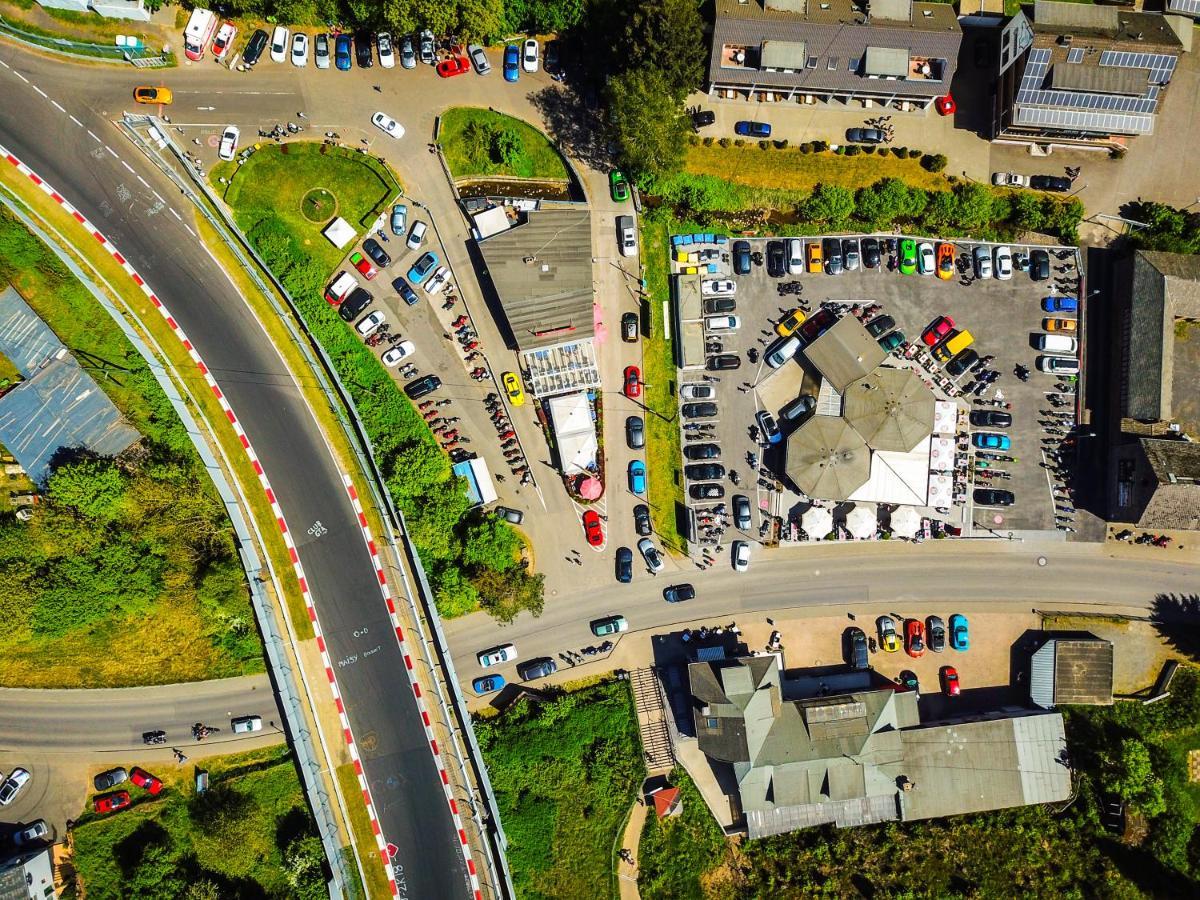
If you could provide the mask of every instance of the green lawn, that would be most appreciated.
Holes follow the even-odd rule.
[[[265,144],[240,167],[232,163],[224,163],[212,168],[210,179],[217,191],[221,189],[219,178],[226,177],[231,181],[224,189],[224,200],[234,211],[235,220],[243,232],[249,235],[266,220],[279,219],[301,244],[305,253],[329,273],[346,255],[321,235],[321,230],[337,215],[360,231],[392,202],[401,189],[384,165],[367,155],[343,148],[334,148],[313,142],[295,142],[281,145]],[[324,199],[325,203],[313,203],[316,198]]]
[[[593,899],[611,895],[614,846],[644,774],[633,704],[628,681],[609,681],[567,693],[543,705],[521,701],[504,713],[475,723],[497,797],[499,812],[510,843],[508,857],[518,898]]]
[[[211,894],[195,893],[196,897],[314,898],[325,894],[312,892],[311,879],[302,885],[291,885],[284,864],[285,851],[297,840],[315,834],[294,762],[286,748],[276,747],[206,760],[210,783],[209,792],[199,797],[195,794],[192,765],[154,771],[166,784],[158,798],[127,784],[135,804],[123,811],[101,817],[87,811],[77,820],[74,832],[74,861],[89,900],[123,900],[130,897],[182,897],[181,887],[210,881],[217,890]]]
[[[725,836],[689,776],[680,767],[670,777],[670,782],[681,790],[682,812],[677,816],[660,821],[655,814],[648,815],[641,834],[638,856],[638,889],[643,900],[674,900],[678,898],[704,896],[703,884],[706,876],[730,857],[730,848]]]
[[[441,117],[439,141],[452,175],[456,178],[493,176],[566,181],[569,176],[562,158],[544,134],[525,122],[487,109],[470,107],[455,107],[447,110]]]

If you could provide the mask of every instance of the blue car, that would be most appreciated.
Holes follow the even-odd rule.
[[[757,138],[769,138],[772,132],[772,128],[769,123],[765,123],[750,121],[738,121],[735,125],[735,133],[741,136]]]
[[[498,691],[505,686],[506,681],[503,676],[496,674],[477,677],[472,682],[472,689],[479,695],[483,695]]]
[[[639,460],[633,460],[629,465],[628,472],[630,489],[635,495],[644,496],[646,492],[646,469],[644,463]]]
[[[438,257],[434,252],[430,251],[422,255],[413,265],[407,273],[408,279],[412,284],[417,285],[421,284],[430,273],[438,264]]]
[[[1011,445],[1010,439],[1007,435],[987,432],[978,432],[972,435],[972,443],[977,449],[1005,451],[1009,450]]]
[[[392,282],[392,286],[407,305],[412,306],[418,304],[418,296],[402,276],[397,276]]]
[[[957,651],[967,651],[969,647],[969,636],[968,621],[966,617],[960,614],[953,614],[949,620],[949,641],[951,648]]]
[[[519,48],[514,44],[510,44],[505,47],[503,62],[503,75],[505,80],[509,82],[517,82],[519,77]]]
[[[1078,302],[1077,298],[1069,296],[1047,296],[1042,301],[1042,309],[1046,312],[1065,312],[1074,313],[1078,312]]]
[[[755,419],[761,431],[761,438],[769,445],[773,445],[778,443],[782,440],[782,436],[774,419],[767,410],[761,410],[756,415]]]
[[[351,37],[347,34],[340,34],[336,37],[335,44],[335,65],[338,70],[344,71],[348,71],[352,68],[351,45]]]

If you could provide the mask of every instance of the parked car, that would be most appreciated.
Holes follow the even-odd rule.
[[[786,268],[789,275],[798,275],[803,274],[805,266],[803,250],[803,242],[798,238],[791,238],[786,241],[787,259]]]
[[[942,666],[939,671],[942,688],[945,694],[952,697],[960,695],[960,686],[959,677],[956,668],[952,666]]]
[[[530,38],[523,42],[521,62],[523,71],[527,73],[536,73],[539,68],[539,46],[536,39]]]
[[[518,525],[522,524],[524,515],[522,511],[505,506],[499,505],[492,509],[492,513],[498,518],[511,524]]]
[[[1000,245],[995,248],[994,255],[994,270],[995,278],[999,280],[1008,280],[1012,278],[1013,272],[1013,263],[1011,250],[1008,246]]]
[[[711,443],[702,443],[698,444],[688,444],[683,449],[683,454],[685,458],[691,461],[699,461],[719,458],[721,454],[720,448],[717,444]]]
[[[415,285],[420,285],[438,265],[438,256],[433,251],[428,251],[419,258],[408,271],[407,275],[409,282]]]
[[[900,241],[899,248],[899,270],[901,274],[911,275],[917,273],[917,241],[907,238]]]
[[[866,237],[861,240],[861,250],[863,263],[864,267],[871,269],[877,268],[881,262],[881,255],[879,241],[873,237]]]
[[[433,374],[429,374],[406,384],[404,388],[405,394],[412,400],[417,400],[433,392],[440,388],[442,383],[439,377]]]
[[[583,512],[581,519],[585,534],[585,539],[590,546],[597,547],[603,546],[604,542],[604,532],[599,513],[592,509],[589,509]]]
[[[734,522],[736,528],[743,531],[749,531],[752,526],[751,504],[749,498],[745,495],[738,494],[732,497]]]
[[[95,812],[99,814],[105,814],[121,810],[129,806],[131,802],[130,794],[126,791],[122,790],[113,793],[95,797],[93,801],[93,807]]]
[[[706,368],[710,371],[720,371],[735,370],[739,368],[741,364],[741,358],[735,354],[721,354],[709,357],[706,361]]]
[[[771,137],[771,124],[753,121],[738,121],[735,125],[735,133],[740,136],[763,139]]]
[[[1007,172],[995,172],[992,176],[992,182],[994,186],[1017,187],[1028,187],[1029,180],[1026,176],[1015,173]]]
[[[377,275],[378,271],[371,262],[359,252],[355,251],[350,255],[349,260],[355,269],[368,280],[374,279]]]
[[[776,323],[775,328],[776,333],[782,337],[786,338],[794,334],[803,324],[807,317],[804,311],[798,308],[794,308],[787,313]]]
[[[595,620],[590,623],[590,629],[595,637],[605,637],[624,632],[628,630],[628,624],[625,618],[619,615],[614,615]]]
[[[637,255],[638,249],[637,234],[633,216],[623,215],[616,218],[616,227],[619,247],[622,255],[628,257]]]
[[[93,779],[94,787],[96,791],[102,791],[110,789],[128,780],[128,772],[123,768],[118,767],[107,770],[96,775]]]
[[[619,547],[615,556],[615,574],[616,580],[620,583],[626,584],[631,583],[633,576],[633,554],[629,547]]]
[[[375,238],[367,238],[363,244],[363,248],[377,266],[382,269],[391,265],[391,258],[382,247]]]
[[[262,720],[260,716],[256,715],[246,715],[232,718],[230,721],[232,732],[236,734],[254,733],[262,730]]]
[[[416,305],[419,299],[416,293],[403,276],[398,276],[392,280],[392,287],[406,304],[410,306]]]
[[[161,780],[147,772],[142,768],[135,766],[130,771],[130,779],[135,785],[144,789],[153,795],[156,795],[162,790],[163,784]]]
[[[317,68],[322,70],[329,69],[331,61],[330,46],[329,36],[324,33],[320,33],[314,36],[313,44],[313,48],[314,61]]]
[[[663,570],[665,566],[661,554],[649,538],[642,538],[638,543],[638,549],[650,571],[655,574]]]
[[[900,648],[900,643],[892,616],[883,615],[876,618],[876,625],[879,646],[886,652],[895,652]]]
[[[751,550],[749,542],[742,540],[736,540],[732,543],[731,550],[731,564],[734,571],[741,573],[748,571],[751,554]]]
[[[469,44],[467,49],[468,55],[477,74],[481,76],[486,75],[491,71],[490,63],[487,58],[484,50],[480,45],[474,44]]]
[[[846,129],[846,140],[849,143],[868,144],[883,144],[886,138],[883,131],[876,128],[865,128],[858,127]]]
[[[290,53],[292,66],[303,68],[307,66],[308,62],[309,39],[307,34],[301,33],[297,33],[292,37],[291,54]]]
[[[629,366],[624,370],[623,383],[623,392],[625,396],[631,399],[635,399],[641,396],[642,390],[642,384],[640,378],[640,370],[635,366]]]
[[[687,479],[693,481],[710,481],[724,479],[726,472],[725,467],[718,463],[694,463],[684,466],[684,474]]]
[[[714,279],[712,280],[704,280],[701,284],[701,292],[703,296],[734,295],[736,292],[736,283],[730,279]]]
[[[449,78],[464,74],[470,71],[471,66],[468,60],[464,57],[455,55],[451,55],[436,64],[436,71],[439,77],[445,78]]]
[[[503,56],[503,72],[504,80],[508,82],[517,82],[519,78],[519,58],[520,52],[517,44],[508,44],[505,48]]]
[[[933,274],[936,270],[936,255],[932,244],[928,242],[920,242],[918,246],[918,268],[919,274],[924,275]]]
[[[1050,313],[1077,313],[1079,308],[1078,300],[1074,296],[1060,295],[1051,295],[1042,299],[1041,304],[1043,311]]]
[[[372,68],[374,63],[372,48],[372,37],[369,32],[361,31],[354,35],[355,56],[357,64],[360,68]]]
[[[412,356],[415,352],[415,346],[413,342],[409,340],[402,340],[385,351],[380,357],[381,361],[385,366],[392,367],[399,365],[402,361]]]
[[[725,495],[725,490],[722,485],[711,483],[692,484],[688,491],[690,497],[694,500],[714,500],[723,498]]]
[[[366,337],[375,332],[386,320],[386,315],[383,311],[377,310],[360,319],[354,327],[360,336]]]
[[[789,422],[794,421],[813,412],[816,406],[816,399],[810,394],[803,394],[786,404],[780,409],[779,418]]]
[[[1032,189],[1053,192],[1066,192],[1070,191],[1072,183],[1070,179],[1062,176],[1042,175],[1034,175],[1029,178],[1029,185]]]
[[[954,331],[955,322],[952,318],[943,315],[935,319],[925,330],[922,334],[922,341],[927,347],[932,347],[942,342]]]
[[[340,71],[348,71],[352,68],[351,43],[351,39],[350,35],[342,33],[335,38],[334,47],[334,59],[335,67]]]
[[[680,395],[681,399],[691,401],[699,401],[714,400],[716,396],[716,392],[714,387],[708,384],[701,384],[694,383],[683,385],[680,389]]]
[[[852,626],[845,629],[843,633],[843,651],[846,664],[854,669],[863,670],[869,668],[868,644],[866,636],[861,628]]]
[[[857,271],[860,267],[859,241],[855,239],[848,238],[841,240],[841,251],[843,266],[846,271]]]
[[[50,832],[47,823],[42,819],[38,819],[13,834],[12,838],[15,845],[22,847],[26,847],[46,839]]]
[[[232,124],[225,127],[220,138],[218,153],[219,158],[226,161],[232,161],[237,151],[240,134],[239,128]]]
[[[731,297],[716,297],[714,298],[705,298],[703,302],[703,310],[705,315],[729,313],[736,311],[736,301]]]
[[[925,640],[924,627],[921,621],[916,619],[907,619],[905,623],[905,650],[911,657],[918,658],[925,654]]]
[[[425,282],[424,289],[429,295],[435,295],[441,292],[445,287],[449,279],[449,270],[444,266],[439,266],[432,276]]]
[[[214,58],[219,61],[225,59],[228,55],[237,32],[236,26],[231,22],[226,21],[222,24],[218,30],[212,44],[212,50]],[[328,63],[326,60],[326,68]]]
[[[953,378],[957,378],[973,367],[979,361],[979,354],[972,348],[968,347],[959,351],[950,361],[945,364],[945,370],[948,375]]]
[[[1036,368],[1043,373],[1066,375],[1077,375],[1079,371],[1079,363],[1077,359],[1071,357],[1046,355],[1037,357]]]
[[[692,114],[692,120],[693,126],[696,130],[713,125],[716,121],[715,112],[708,110],[698,110]]]
[[[977,427],[984,427],[1009,428],[1012,423],[1012,415],[1005,411],[985,409],[975,409],[970,412],[969,419],[971,425]]]
[[[975,432],[971,437],[972,444],[975,448],[984,450],[1004,452],[1009,450],[1011,446],[1011,440],[1007,435],[999,433],[987,432]]]
[[[718,413],[718,407],[716,403],[709,402],[684,403],[681,410],[683,418],[689,419],[710,418],[715,417]]]
[[[633,511],[635,529],[635,533],[641,536],[649,536],[652,532],[652,524],[648,505],[642,504],[635,504]]]
[[[436,62],[436,48],[435,39],[432,31],[427,28],[421,31],[419,37],[419,53],[421,62],[428,65],[434,65]]]
[[[842,273],[844,267],[842,253],[842,246],[840,241],[834,238],[825,238],[822,243],[822,248],[824,257],[825,273],[832,275],[838,275]]]
[[[905,339],[903,332],[896,330],[886,335],[882,338],[878,339],[877,343],[886,353],[890,353],[894,351],[904,343]]]
[[[960,614],[952,614],[949,620],[949,640],[951,648],[956,651],[963,652],[969,650],[969,625],[967,617]]]
[[[1016,496],[1010,491],[1000,489],[984,488],[976,488],[973,492],[973,502],[979,506],[998,506],[1005,507],[1013,505]]]
[[[1073,334],[1077,332],[1077,328],[1078,324],[1076,319],[1058,318],[1044,318],[1041,326],[1048,332],[1057,333]]]
[[[766,265],[767,273],[770,277],[777,278],[783,277],[787,271],[785,250],[783,241],[777,240],[767,241],[766,250]]]
[[[664,600],[671,603],[684,602],[694,599],[696,595],[694,587],[689,583],[683,583],[676,585],[671,585],[663,589],[663,594]]]
[[[386,32],[380,32],[376,37],[377,50],[381,67],[390,69],[395,67],[396,62],[394,50],[390,34]]]
[[[502,675],[495,674],[476,677],[472,682],[472,687],[476,694],[481,696],[501,690],[505,686],[506,681]]]
[[[807,318],[796,334],[803,344],[811,343],[832,326],[837,320],[836,315],[827,308],[823,307]]]
[[[938,277],[944,280],[949,280],[953,278],[955,270],[955,263],[956,249],[954,243],[944,242],[940,242],[937,246],[937,273]]]
[[[269,36],[265,30],[257,29],[252,35],[242,55],[242,64],[247,67],[253,67],[261,58],[263,52],[266,48],[269,40]]]
[[[477,653],[477,663],[484,668],[490,668],[516,660],[518,656],[514,643],[505,643]]]
[[[270,50],[271,60],[277,63],[286,63],[290,35],[289,31],[284,25],[278,25],[273,29]]]
[[[634,415],[626,418],[625,425],[625,434],[627,445],[630,449],[641,449],[645,447],[645,431],[643,419],[639,416]]]
[[[412,36],[406,35],[401,39],[400,54],[400,59],[401,67],[405,69],[415,69],[417,62],[417,55],[415,51]]]
[[[637,314],[632,312],[622,314],[620,322],[622,340],[625,342],[636,343],[639,337],[639,322]]]
[[[393,235],[398,236],[403,236],[407,227],[407,206],[404,204],[397,204],[393,206],[390,218],[390,229]]]
[[[1050,260],[1047,251],[1040,249],[1034,249],[1030,254],[1030,268],[1029,270],[1030,278],[1035,281],[1043,281],[1049,279],[1050,275]]]
[[[990,279],[992,276],[992,255],[988,248],[984,246],[977,246],[973,252],[974,265],[976,277],[982,280]]]
[[[946,641],[946,632],[943,620],[938,616],[932,615],[927,617],[926,622],[927,642],[928,648],[931,652],[940,653],[945,649]]]
[[[761,410],[755,415],[755,420],[761,432],[761,440],[768,446],[776,444],[782,440],[782,436],[774,419],[767,410]]]
[[[874,338],[878,338],[895,328],[896,323],[893,317],[886,314],[876,316],[867,323],[865,327],[868,333]]]
[[[377,112],[372,115],[371,121],[374,125],[395,139],[399,139],[403,137],[405,133],[405,129],[395,120],[382,112]]]
[[[811,274],[818,274],[824,272],[824,261],[821,243],[818,241],[809,241],[806,245],[806,249],[807,271]]]
[[[897,680],[897,686],[899,690],[910,691],[919,694],[919,683],[918,676],[910,670],[902,670],[899,674]]]
[[[742,240],[734,242],[732,249],[732,260],[734,273],[737,275],[745,275],[750,273],[752,264],[751,260],[752,256],[749,242]]]
[[[373,295],[364,289],[356,286],[339,306],[339,314],[344,321],[349,322],[357,318],[373,301]]]
[[[728,331],[740,329],[740,317],[736,315],[723,315],[721,316],[710,316],[705,318],[704,322],[705,328],[709,331]]]
[[[628,470],[629,490],[636,495],[643,496],[646,494],[646,471],[645,464],[640,460],[634,460],[629,463]]]
[[[417,250],[423,243],[427,234],[428,226],[426,222],[418,220],[413,223],[406,240],[406,247],[411,250]]]

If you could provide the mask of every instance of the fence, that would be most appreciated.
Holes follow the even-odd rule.
[[[169,53],[142,47],[120,47],[113,44],[101,44],[74,41],[56,36],[27,31],[0,16],[0,34],[31,47],[69,57],[108,60],[114,62],[128,62],[139,68],[165,67],[174,65],[174,57]]]

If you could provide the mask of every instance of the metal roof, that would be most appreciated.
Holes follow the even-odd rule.
[[[1086,639],[1055,639],[1055,700],[1057,705],[1074,704],[1107,705],[1113,703],[1113,679],[1114,667],[1113,646],[1109,641],[1096,638]]]
[[[870,46],[866,48],[862,74],[870,76],[904,78],[908,74],[910,62],[910,54],[906,48],[892,48]]]
[[[1049,87],[1053,90],[1078,91],[1101,94],[1116,94],[1138,96],[1145,94],[1150,83],[1150,70],[1138,68],[1121,68],[1113,66],[1097,66],[1057,64],[1051,67]]]
[[[804,354],[817,369],[825,380],[829,381],[835,390],[844,393],[847,387],[872,372],[887,358],[887,354],[854,316],[843,316],[821,336],[805,347]]]
[[[65,349],[64,345],[44,321],[38,317],[14,288],[8,285],[0,295],[0,354],[9,360],[23,376],[28,377],[49,358]]]
[[[1034,19],[1036,26],[1043,27],[1106,29],[1116,29],[1119,25],[1120,10],[1113,6],[1094,5],[1053,0],[1034,0]]]
[[[802,42],[771,40],[762,42],[760,60],[762,68],[767,69],[794,70],[799,71],[805,68],[807,58],[806,45]]]
[[[869,18],[874,21],[885,20],[898,21],[908,23],[912,17],[913,9],[913,0],[869,0],[867,7]]]

